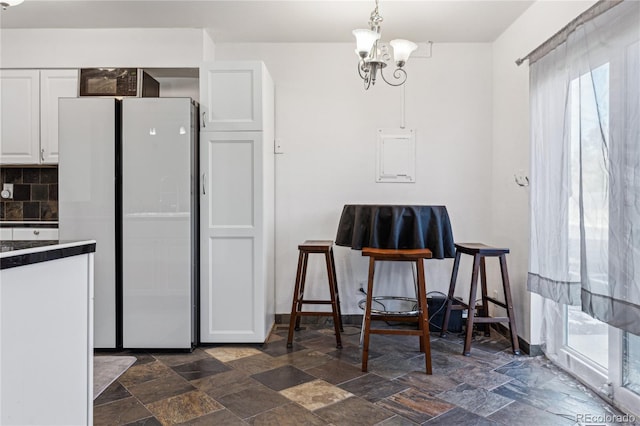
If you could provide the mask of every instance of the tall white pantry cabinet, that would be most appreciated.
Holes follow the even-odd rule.
[[[274,84],[264,64],[256,61],[206,63],[200,70],[200,172],[201,230],[200,335],[202,343],[260,343],[266,340],[275,320],[274,235]]]

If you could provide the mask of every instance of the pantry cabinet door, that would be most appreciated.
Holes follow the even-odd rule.
[[[200,125],[202,131],[258,131],[263,129],[263,78],[267,73],[262,62],[254,61],[225,61],[210,63],[200,68],[200,112],[201,116]]]

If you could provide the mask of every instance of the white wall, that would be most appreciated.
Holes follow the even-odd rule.
[[[194,29],[18,29],[1,29],[0,48],[1,53],[0,66],[4,68],[38,68],[95,67],[105,66],[114,67],[199,67],[204,57],[210,56],[213,45],[206,31]]]
[[[542,316],[539,297],[526,291],[529,249],[529,190],[515,185],[514,174],[521,172],[528,174],[530,157],[529,146],[529,70],[528,61],[517,67],[515,60],[526,55],[595,2],[591,1],[538,1],[525,11],[493,44],[493,115],[493,158],[492,203],[493,243],[510,247],[512,253],[507,257],[519,335],[532,344],[540,344],[540,323]]]
[[[456,240],[487,240],[490,236],[491,176],[491,44],[442,44],[434,46],[433,58],[411,60],[408,65],[409,80],[406,86],[406,126],[417,130],[417,175],[415,184],[378,184],[374,182],[376,128],[399,127],[401,89],[388,87],[382,82],[365,92],[357,73],[357,61],[352,44],[220,44],[216,46],[216,60],[262,59],[266,64],[276,84],[276,136],[283,140],[285,153],[276,156],[276,312],[290,313],[297,258],[297,245],[308,239],[334,239],[343,205],[349,203],[391,203],[447,205]],[[367,263],[359,251],[337,247],[336,260],[343,313],[361,313],[355,303],[362,297],[356,290],[367,280]],[[410,295],[413,291],[406,264],[387,266],[380,294]],[[427,265],[427,289],[447,292],[452,260],[430,260]],[[324,270],[319,257],[315,261],[312,255],[309,270],[309,282],[319,281],[315,288],[326,289]],[[392,283],[388,279],[391,271],[399,272]]]

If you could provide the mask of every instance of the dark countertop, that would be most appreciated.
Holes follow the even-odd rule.
[[[36,248],[59,244],[59,240],[18,240],[14,241],[0,241],[0,253]]]
[[[96,244],[94,240],[80,241],[69,241],[43,240],[31,241],[18,240],[14,241],[4,241],[0,242],[0,270],[12,268],[74,256],[84,254],[95,252]]]

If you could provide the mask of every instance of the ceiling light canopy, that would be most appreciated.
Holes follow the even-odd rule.
[[[358,65],[358,71],[360,76],[364,82],[365,90],[375,84],[378,73],[386,83],[392,86],[399,86],[405,83],[407,78],[407,74],[403,67],[406,63],[411,53],[418,48],[416,44],[408,40],[398,39],[393,40],[389,43],[393,49],[394,61],[397,68],[392,72],[393,80],[388,80],[385,76],[383,71],[391,57],[388,52],[386,45],[381,44],[380,39],[381,24],[383,19],[379,12],[379,0],[375,0],[375,9],[371,12],[369,23],[370,29],[357,29],[352,31],[356,39],[356,53],[360,58]]]
[[[15,6],[23,2],[25,0],[0,0],[0,5],[4,11],[5,10],[11,6]]]

